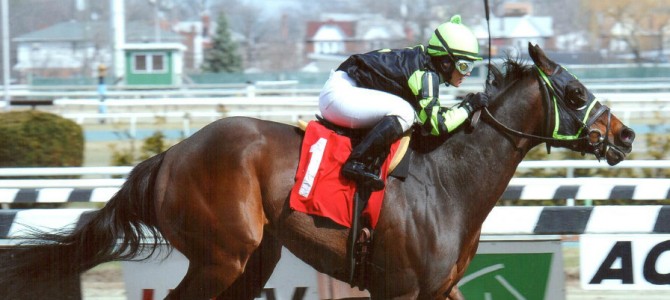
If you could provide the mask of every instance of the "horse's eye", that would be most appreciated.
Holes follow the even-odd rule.
[[[587,103],[588,99],[586,88],[582,84],[577,81],[570,81],[565,88],[566,89],[565,98],[566,102],[570,108],[574,109],[578,109],[582,107]]]

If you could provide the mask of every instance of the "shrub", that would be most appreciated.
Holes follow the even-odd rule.
[[[83,162],[84,150],[84,139],[82,127],[72,121],[53,114],[34,110],[28,111],[16,111],[0,113],[0,167],[62,167],[81,166]]]
[[[145,160],[166,150],[167,146],[165,142],[165,135],[160,131],[156,131],[150,136],[143,140],[139,155],[136,154],[135,140],[131,140],[130,148],[122,148],[120,149],[115,146],[111,146],[112,155],[111,164],[115,166],[125,166],[134,165],[139,162]]]

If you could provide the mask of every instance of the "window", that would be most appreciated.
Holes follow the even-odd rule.
[[[339,54],[344,52],[344,44],[343,42],[335,41],[320,41],[315,43],[315,48],[314,52],[320,54]]]
[[[154,71],[158,71],[162,72],[165,71],[164,68],[164,55],[152,55],[152,68]]]
[[[142,53],[138,54],[133,54],[133,71],[137,73],[166,73],[165,59],[166,55],[163,53]]]
[[[147,59],[146,55],[136,55],[135,58],[135,63],[134,65],[135,71],[144,71],[144,72],[148,71],[147,66],[146,58]]]

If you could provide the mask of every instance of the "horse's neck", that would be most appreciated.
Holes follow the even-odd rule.
[[[510,138],[482,120],[476,129],[472,134],[461,133],[454,136],[441,147],[428,155],[448,158],[446,164],[436,166],[443,179],[455,181],[453,184],[445,183],[447,187],[458,191],[448,191],[447,195],[458,195],[452,201],[466,201],[469,207],[477,208],[469,211],[475,214],[471,217],[483,219],[494,206],[507,187],[519,164],[530,149],[536,145],[526,139]],[[533,131],[540,122],[535,118],[528,116],[531,111],[537,117],[536,108],[531,106],[533,101],[520,100],[531,96],[526,92],[508,92],[502,96],[508,99],[499,99],[500,106],[491,108],[494,116],[507,126],[518,130]]]

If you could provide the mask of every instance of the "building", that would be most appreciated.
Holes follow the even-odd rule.
[[[216,20],[212,20],[208,12],[203,12],[199,20],[184,21],[178,22],[172,26],[172,30],[176,33],[182,36],[182,44],[187,47],[184,52],[184,69],[188,71],[195,71],[200,69],[204,61],[205,51],[210,48],[217,29],[217,24]],[[231,30],[230,34],[232,41],[240,45],[244,44],[246,40],[242,34]]]
[[[532,6],[528,3],[516,3],[505,3],[499,16],[492,15],[490,18],[491,44],[491,52],[493,56],[500,56],[506,53],[514,56],[526,53],[528,43],[536,44],[546,50],[554,50],[554,41],[553,18],[544,16],[532,16]],[[479,24],[472,26],[473,31],[482,45],[482,53],[487,53],[488,40],[489,34],[485,18]]]
[[[305,54],[306,59],[310,63],[302,70],[311,71],[327,71],[338,65],[348,56],[355,53],[361,53],[383,48],[396,48],[409,46],[409,42],[413,35],[402,22],[386,19],[378,15],[362,15],[326,14],[319,20],[308,21],[306,27]]]
[[[183,67],[183,52],[186,47],[180,43],[138,43],[134,44],[128,43],[124,45],[125,61],[125,85],[180,85]]]
[[[45,77],[71,78],[75,77],[88,78],[97,76],[97,67],[102,64],[111,65],[111,43],[109,23],[97,21],[80,22],[75,20],[56,24],[52,26],[16,37],[12,41],[17,44],[17,64],[12,67],[18,74],[19,83],[32,83],[34,78]],[[153,41],[155,37],[155,28],[147,24],[135,22],[131,22],[126,25],[128,29],[125,37],[126,43],[145,43]],[[182,37],[172,32],[161,30],[159,33],[163,42],[181,42]]]

